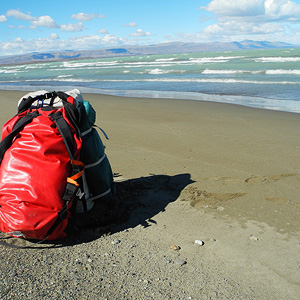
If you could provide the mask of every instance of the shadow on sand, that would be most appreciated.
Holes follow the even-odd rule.
[[[164,211],[167,205],[177,199],[184,188],[193,182],[189,173],[172,176],[164,175],[154,175],[139,178],[120,181],[117,182],[117,193],[115,206],[110,203],[105,204],[101,203],[96,203],[92,211],[84,216],[78,215],[74,221],[74,225],[71,233],[68,238],[63,241],[62,246],[72,245],[89,242],[98,238],[105,233],[112,233],[135,227],[139,225],[147,227],[156,222],[152,218],[160,212]]]

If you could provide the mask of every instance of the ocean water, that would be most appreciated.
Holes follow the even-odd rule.
[[[28,91],[43,89],[50,90],[67,90],[78,87],[82,92],[86,92],[124,96],[167,98],[173,98],[231,103],[260,108],[286,111],[300,113],[300,47],[292,49],[251,50],[198,53],[188,53],[161,55],[148,55],[67,61],[6,66],[0,66],[0,89],[14,89]]]

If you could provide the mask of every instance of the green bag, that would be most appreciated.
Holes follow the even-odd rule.
[[[113,174],[110,163],[105,153],[105,148],[96,128],[102,131],[105,137],[108,138],[104,131],[99,127],[95,125],[96,116],[96,112],[88,101],[79,101],[77,105],[81,116],[80,129],[82,137],[82,146],[80,160],[84,163],[85,167],[83,174],[83,190],[85,201],[79,201],[76,210],[78,212],[88,212],[93,206],[95,201],[106,201],[115,195],[115,185],[113,179]]]

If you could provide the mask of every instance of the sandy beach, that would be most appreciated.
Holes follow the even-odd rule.
[[[123,200],[127,218],[120,214],[120,219],[108,226],[96,226],[80,229],[60,244],[39,245],[36,249],[12,249],[1,246],[0,277],[0,299],[135,299],[139,300],[150,299],[280,299],[295,300],[300,298],[300,196],[300,138],[300,114],[257,109],[228,104],[196,101],[163,99],[129,98],[84,93],[84,98],[91,102],[97,113],[97,125],[104,129],[110,139],[104,140],[106,151],[114,172],[121,176],[116,177],[118,196]],[[26,92],[0,91],[0,122],[1,126],[16,112],[17,102]],[[10,243],[31,247],[31,242],[8,239]]]

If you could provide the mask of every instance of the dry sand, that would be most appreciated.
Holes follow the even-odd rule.
[[[105,141],[107,153],[114,171],[123,175],[116,178],[119,191],[130,210],[130,217],[123,223],[103,228],[99,226],[78,230],[58,247],[49,249],[50,243],[39,249],[11,249],[1,247],[0,278],[0,299],[7,299],[198,299],[300,299],[300,240],[299,236],[300,220],[300,176],[299,172],[300,160],[300,115],[296,114],[255,109],[233,105],[195,101],[116,97],[101,95],[85,94],[84,98],[90,101],[97,112],[97,124],[105,130],[111,140]],[[2,125],[16,110],[16,103],[24,92],[0,91],[0,120]],[[16,240],[18,244],[27,245],[32,243]],[[203,241],[204,245],[195,244],[195,240]],[[172,244],[178,246],[177,250],[171,249]]]

